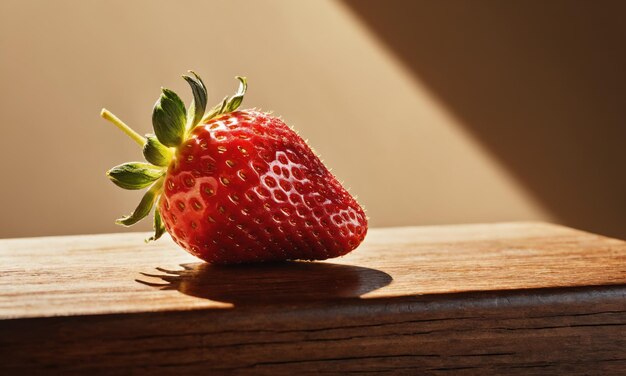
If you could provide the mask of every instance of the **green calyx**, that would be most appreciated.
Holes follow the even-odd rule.
[[[170,147],[175,147],[183,141],[186,124],[186,110],[183,102],[176,93],[168,89],[162,88],[162,92],[153,109],[152,122],[154,130],[159,141],[164,145]]]
[[[149,215],[155,205],[159,200],[162,193],[166,171],[176,153],[178,146],[185,141],[194,128],[220,115],[238,110],[247,89],[247,81],[245,77],[236,77],[240,82],[238,91],[231,97],[226,97],[217,105],[207,112],[207,90],[201,78],[194,71],[189,71],[190,75],[183,75],[183,79],[190,85],[193,97],[189,107],[185,108],[184,103],[176,93],[168,89],[162,88],[162,92],[153,109],[152,118],[154,134],[149,134],[143,137],[106,109],[101,110],[101,116],[116,126],[142,147],[143,154],[147,162],[129,162],[114,167],[106,173],[109,179],[118,186],[125,189],[134,190],[148,188],[137,207],[131,214],[118,219],[116,223],[123,226],[131,226]],[[154,235],[145,241],[151,241],[159,239],[166,230],[157,204],[154,213]]]
[[[163,183],[163,179],[158,179],[150,188],[144,195],[136,209],[129,215],[123,217],[116,220],[116,224],[126,226],[131,226],[147,216],[150,212],[155,203],[158,198],[162,188]]]
[[[158,139],[155,135],[146,135],[146,141],[143,147],[143,154],[146,160],[154,165],[163,167],[167,167],[172,159],[173,153],[171,149],[163,145]]]
[[[199,123],[206,110],[207,100],[207,90],[201,78],[194,72],[190,71],[193,77],[185,75],[182,76],[190,86],[193,94],[193,99],[188,110],[187,127],[193,127],[194,125]]]
[[[166,173],[163,169],[150,164],[139,162],[128,162],[114,167],[106,173],[111,181],[120,187],[125,189],[134,190],[146,188]]]
[[[205,123],[210,120],[222,114],[232,112],[236,110],[240,105],[247,90],[247,79],[244,77],[238,76],[236,77],[240,82],[239,89],[235,95],[231,97],[226,96],[221,103],[215,106],[202,117],[201,123]]]

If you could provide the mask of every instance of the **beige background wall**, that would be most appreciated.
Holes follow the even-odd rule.
[[[114,187],[103,174],[112,165],[142,157],[135,144],[98,117],[100,108],[106,106],[142,133],[149,132],[151,108],[162,85],[174,89],[189,100],[188,88],[179,75],[192,68],[202,75],[209,88],[212,103],[236,89],[235,75],[247,75],[251,86],[243,105],[273,110],[295,126],[368,210],[372,226],[388,226],[531,219],[562,221],[532,190],[483,144],[464,119],[409,66],[352,4],[330,1],[42,1],[2,1],[0,5],[0,121],[4,159],[0,188],[0,237],[112,232],[123,230],[112,223],[115,218],[132,210],[140,196]],[[148,222],[136,229],[149,229]]]

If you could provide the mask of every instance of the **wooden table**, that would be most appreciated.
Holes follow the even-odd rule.
[[[272,375],[374,373],[413,374],[626,374],[626,242],[549,224],[535,223],[490,224],[372,229],[361,248],[344,258],[316,263],[290,263],[236,267],[212,267],[181,251],[168,239],[147,246],[142,242],[146,235],[137,233],[0,240],[0,374],[82,373],[143,374],[268,374]]]

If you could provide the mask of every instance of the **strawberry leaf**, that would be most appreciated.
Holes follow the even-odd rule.
[[[146,142],[143,148],[143,154],[147,161],[157,166],[168,166],[170,162],[172,157],[172,153],[170,149],[159,142],[157,138],[153,135],[146,135]]]
[[[236,94],[229,99],[224,110],[223,109],[222,113],[226,113],[235,111],[241,105],[242,101],[247,89],[247,78],[238,76],[236,78],[240,81],[240,85],[238,90]]]
[[[165,232],[165,228],[163,223],[162,220],[158,206],[155,208],[154,217],[154,224],[153,222],[154,233],[150,238],[146,239],[146,242],[155,241],[159,239],[164,233]]]
[[[147,216],[150,212],[159,194],[163,184],[163,179],[158,179],[146,193],[141,200],[139,204],[132,214],[128,215],[116,220],[116,224],[126,226],[131,226]]]
[[[213,118],[222,113],[222,112],[225,107],[228,100],[228,96],[226,96],[222,101],[222,102],[213,107],[202,119],[201,122],[203,123]]]
[[[207,99],[207,90],[201,78],[193,71],[189,71],[194,77],[183,75],[182,77],[187,81],[191,88],[193,94],[193,98],[187,114],[187,128],[190,129],[197,125],[206,111]]]
[[[202,118],[201,122],[205,122],[219,115],[226,113],[232,112],[238,109],[242,102],[245,94],[247,90],[247,78],[238,76],[236,78],[240,81],[240,85],[238,90],[236,94],[231,97],[226,96],[221,103],[215,106]]]
[[[158,139],[163,145],[171,147],[176,147],[183,141],[185,133],[186,112],[184,104],[178,95],[174,92],[168,89],[163,88],[162,93],[159,99],[156,103],[153,110],[152,119],[154,130]]]
[[[114,167],[106,173],[109,179],[118,186],[125,189],[134,190],[141,189],[147,187],[164,174],[164,170],[150,164],[139,162],[128,162]]]

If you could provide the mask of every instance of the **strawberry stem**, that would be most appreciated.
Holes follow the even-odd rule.
[[[101,117],[117,126],[121,130],[127,135],[131,138],[142,147],[146,144],[146,139],[131,128],[121,120],[108,110],[103,108],[101,111]]]

